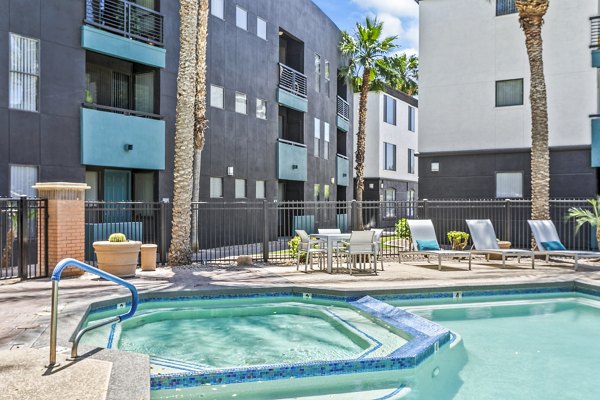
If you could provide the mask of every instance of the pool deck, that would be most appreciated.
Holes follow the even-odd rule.
[[[231,265],[197,265],[188,267],[160,268],[154,272],[138,272],[136,277],[129,280],[143,293],[181,290],[196,291],[236,288],[277,287],[300,287],[354,291],[455,287],[459,286],[504,285],[551,282],[568,282],[577,281],[600,285],[600,263],[581,262],[579,271],[574,271],[571,262],[564,263],[536,261],[536,269],[532,270],[526,259],[521,265],[510,261],[504,269],[499,262],[487,262],[481,258],[474,260],[472,271],[468,271],[466,262],[445,262],[442,271],[437,271],[437,264],[418,260],[402,263],[385,261],[385,271],[379,271],[378,275],[337,273],[331,274],[318,270],[297,272],[295,265],[281,265],[261,264],[246,267]],[[123,397],[123,392],[132,381],[120,378],[120,371],[131,371],[133,365],[149,368],[147,358],[133,357],[125,361],[115,361],[115,351],[90,352],[90,358],[76,363],[63,363],[62,376],[54,376],[55,380],[39,378],[53,373],[43,368],[48,352],[51,284],[48,278],[28,281],[0,281],[0,361],[0,382],[18,382],[7,391],[0,391],[0,399],[22,399],[25,392],[28,399],[44,399],[44,388],[61,387],[72,396],[76,393],[82,393],[80,397],[52,397],[57,398],[105,399],[148,398],[142,393],[148,390],[143,383],[136,386],[130,396]],[[86,274],[79,278],[64,280],[60,282],[58,344],[64,352],[69,347],[69,339],[90,303],[130,294],[126,289]],[[86,379],[93,367],[110,374],[110,391],[105,380],[99,379],[92,383]]]

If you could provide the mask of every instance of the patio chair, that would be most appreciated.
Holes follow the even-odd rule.
[[[431,220],[407,220],[410,230],[413,247],[418,250],[414,251],[404,252],[400,251],[399,256],[399,261],[402,262],[402,255],[420,254],[425,256],[428,262],[430,262],[430,256],[437,256],[438,260],[438,270],[442,270],[442,257],[453,257],[465,258],[470,254],[466,251],[448,250],[441,249],[439,245],[433,224]],[[469,258],[468,270],[471,270],[471,263]]]
[[[380,260],[381,262],[381,268],[382,272],[384,270],[383,259],[382,246],[380,242],[381,241],[381,237],[384,231],[384,229],[371,228],[373,229],[369,229],[374,232],[373,239],[373,243],[375,248],[375,252]]]
[[[600,258],[600,254],[599,252],[567,250],[561,242],[554,224],[551,220],[527,220],[532,232],[536,243],[539,250],[533,252],[537,255],[541,255],[546,257],[546,262],[548,262],[551,255],[554,256],[572,258],[574,259],[574,270],[577,270],[579,260],[585,258]]]
[[[301,253],[306,253],[305,264],[305,272],[307,272],[309,262],[312,270],[312,263],[313,255],[317,255],[319,262],[319,269],[322,269],[322,260],[327,251],[323,246],[323,241],[311,238],[304,230],[296,230],[297,235],[299,236],[301,240],[298,247],[297,256],[297,270],[299,270],[300,261]]]
[[[535,256],[532,250],[516,249],[502,249],[498,246],[496,233],[490,220],[486,219],[487,220],[466,220],[474,246],[474,249],[469,251],[469,263],[471,263],[471,257],[475,254],[480,254],[488,256],[492,254],[501,256],[503,268],[506,264],[506,257],[517,257],[517,262],[520,263],[521,257],[530,257],[531,259],[532,269],[535,268]]]
[[[347,267],[351,275],[358,259],[362,259],[363,270],[366,256],[369,260],[369,264],[372,264],[374,273],[377,274],[377,270],[376,266],[377,260],[377,255],[373,241],[374,233],[373,231],[352,231],[350,239],[347,243],[347,247],[339,250],[339,253],[347,256]]]

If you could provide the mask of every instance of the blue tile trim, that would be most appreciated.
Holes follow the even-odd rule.
[[[107,345],[107,349],[111,349],[113,345],[114,338],[116,329],[116,323],[113,323],[111,326]]]

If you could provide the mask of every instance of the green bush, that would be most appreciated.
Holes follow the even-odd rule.
[[[451,231],[447,233],[448,239],[452,245],[452,250],[463,250],[467,246],[470,236],[468,233],[461,231]]]
[[[114,233],[110,235],[108,239],[109,242],[126,242],[127,240],[126,236],[124,234],[120,233]]]
[[[402,239],[409,239],[411,238],[410,231],[406,218],[401,218],[395,225],[395,232],[398,237]]]
[[[298,236],[294,236],[291,240],[288,241],[289,250],[289,254],[293,259],[297,259],[298,255],[298,251],[301,240],[302,239]],[[305,261],[306,254],[304,253],[300,255],[300,261],[303,262]]]

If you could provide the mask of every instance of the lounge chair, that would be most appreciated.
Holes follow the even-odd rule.
[[[567,250],[561,242],[554,224],[551,220],[527,220],[532,232],[539,250],[533,252],[537,255],[541,255],[546,257],[546,262],[548,262],[550,256],[564,257],[573,258],[575,263],[574,268],[577,271],[579,259],[588,258],[600,258],[600,252],[582,251],[577,251]]]
[[[467,257],[470,253],[465,251],[447,250],[441,249],[438,242],[433,224],[431,220],[407,220],[410,230],[413,247],[418,250],[414,251],[404,252],[400,251],[400,262],[402,262],[402,255],[417,254],[425,255],[429,263],[429,256],[437,256],[438,260],[438,270],[441,271],[442,265],[442,257]],[[471,263],[469,258],[469,264],[468,269],[471,270]]]
[[[517,261],[520,263],[521,257],[531,257],[532,269],[535,268],[535,257],[533,251],[520,249],[500,249],[500,248],[497,242],[497,237],[491,221],[488,219],[486,220],[466,220],[474,246],[474,249],[469,251],[469,263],[471,263],[471,257],[475,254],[490,255],[492,254],[501,256],[502,260],[502,267],[506,266],[506,257],[517,257]]]

